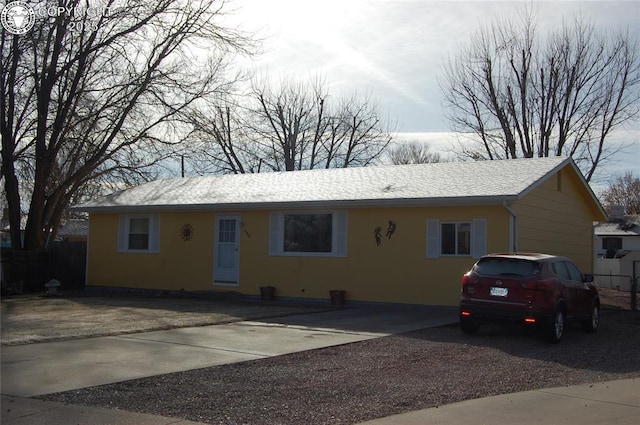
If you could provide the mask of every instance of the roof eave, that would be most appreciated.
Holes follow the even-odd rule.
[[[616,231],[608,232],[600,232],[594,231],[595,236],[604,237],[614,236],[621,237],[640,237],[640,233],[630,232],[614,232]]]
[[[144,213],[206,211],[228,211],[261,210],[304,209],[334,209],[380,207],[422,207],[472,205],[500,205],[504,202],[518,199],[518,195],[504,195],[499,196],[455,197],[429,198],[372,199],[352,200],[305,201],[285,202],[228,203],[188,204],[125,205],[89,206],[81,205],[71,208],[75,211],[81,211],[91,213]]]

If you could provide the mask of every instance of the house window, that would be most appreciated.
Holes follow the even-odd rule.
[[[616,254],[622,249],[622,238],[618,237],[606,237],[602,239],[602,249],[606,251],[606,258],[615,258]]]
[[[427,258],[437,258],[443,256],[455,256],[479,258],[487,253],[487,224],[486,219],[481,218],[468,221],[462,221],[456,222],[446,221],[442,222],[437,219],[431,219],[427,221]]]
[[[461,222],[459,223],[441,223],[441,255],[471,255],[471,222]]]
[[[129,222],[128,243],[128,250],[149,250],[149,218],[145,217],[146,218],[131,218]]]
[[[269,255],[297,256],[346,256],[346,212],[338,211],[336,212],[285,212],[271,213],[270,223]]]
[[[119,218],[118,235],[118,252],[159,252],[159,221],[157,216],[153,215],[121,215]]]
[[[332,237],[333,239],[332,225],[333,219],[332,214],[284,214],[284,229],[283,248],[284,252],[313,253],[332,253]]]

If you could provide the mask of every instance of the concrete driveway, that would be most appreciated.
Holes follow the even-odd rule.
[[[14,346],[2,347],[1,370],[1,391],[3,395],[29,397],[150,376],[262,358],[358,341],[456,322],[457,311],[456,307],[399,305],[355,306],[357,307],[256,321],[140,333],[122,336],[102,337]]]

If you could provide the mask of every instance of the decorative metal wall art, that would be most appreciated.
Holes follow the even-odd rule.
[[[388,226],[386,234],[386,238],[390,240],[395,232],[397,227],[395,222],[393,220],[389,220],[388,222]],[[381,226],[377,226],[373,231],[375,240],[377,246],[380,246],[382,242],[382,228]]]
[[[182,226],[181,231],[181,236],[184,241],[188,241],[192,239],[194,234],[193,226],[192,225],[187,223]]]
[[[374,235],[377,247],[381,245],[381,232],[382,228],[379,226],[374,229]]]
[[[391,239],[391,236],[395,233],[396,227],[395,221],[389,220],[388,225],[388,229],[386,235],[388,239]]]

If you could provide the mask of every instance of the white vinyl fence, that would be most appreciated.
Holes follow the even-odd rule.
[[[595,274],[595,280],[597,287],[602,288],[618,289],[622,291],[629,291],[631,290],[629,277],[621,277],[621,259],[597,258]]]

